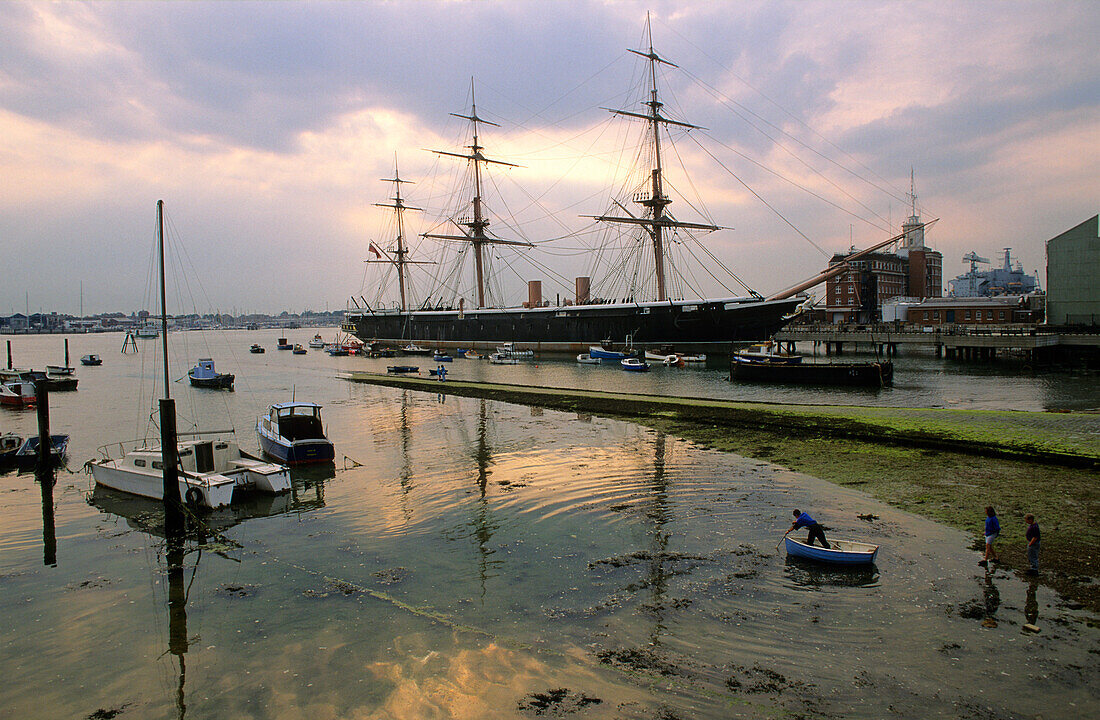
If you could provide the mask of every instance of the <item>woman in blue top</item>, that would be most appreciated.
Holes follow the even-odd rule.
[[[999,557],[996,552],[993,544],[999,534],[1000,526],[993,507],[988,505],[985,509],[986,515],[984,534],[985,536],[985,552],[983,560],[979,562],[980,566],[986,567],[990,558],[995,563],[1000,563]]]

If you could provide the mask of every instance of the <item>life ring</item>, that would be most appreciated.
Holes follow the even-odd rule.
[[[203,497],[202,492],[197,488],[191,487],[185,492],[185,497],[187,504],[197,506],[202,504]]]

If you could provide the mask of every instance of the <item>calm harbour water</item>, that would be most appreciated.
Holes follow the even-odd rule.
[[[0,477],[0,717],[107,717],[374,718],[575,716],[587,718],[806,717],[1087,717],[1095,706],[1100,630],[1049,590],[1005,572],[981,573],[969,537],[846,489],[751,458],[712,452],[630,423],[478,400],[413,393],[338,380],[339,369],[380,369],[394,361],[275,352],[276,331],[172,334],[175,381],[199,355],[238,375],[236,392],[201,391],[173,381],[180,415],[208,428],[232,424],[243,447],[255,447],[254,420],[269,404],[295,397],[320,402],[337,454],[336,470],[296,471],[293,495],[257,497],[209,516],[206,538],[189,542],[183,582],[170,587],[155,504],[99,490],[79,468],[100,445],[142,436],[150,403],[156,343],[146,340],[139,355],[121,355],[119,335],[70,337],[71,360],[98,351],[105,365],[78,369],[80,390],[51,396],[52,428],[71,434],[70,465],[45,503],[33,475]],[[555,359],[508,367],[456,359],[451,377],[772,400],[1023,409],[1097,408],[1095,381],[1071,376],[1022,377],[903,357],[898,388],[872,394],[734,387],[721,369],[660,369],[643,376]],[[789,561],[776,545],[795,506],[811,510],[834,534],[883,544],[873,571],[839,572]],[[16,365],[40,367],[63,360],[61,337],[12,337]],[[35,412],[1,409],[0,431],[34,432]],[[1038,612],[1039,635],[1020,632],[1028,609]],[[44,506],[53,510],[54,533],[44,533]],[[285,336],[304,344],[314,331],[292,330]],[[1020,541],[1023,529],[1006,525],[1006,541]],[[264,356],[246,353],[252,341],[268,345]]]

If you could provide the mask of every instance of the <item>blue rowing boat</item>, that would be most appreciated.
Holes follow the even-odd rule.
[[[808,545],[805,541],[796,539],[788,535],[785,539],[786,550],[788,555],[829,563],[850,565],[865,564],[873,563],[879,549],[879,545],[845,540],[829,540],[831,547],[827,549],[819,546]]]

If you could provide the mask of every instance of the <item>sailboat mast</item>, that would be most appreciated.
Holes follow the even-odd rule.
[[[168,363],[168,338],[167,327],[165,277],[164,234],[163,211],[163,200],[158,200],[157,207],[160,293],[162,346],[164,361],[164,399],[170,399],[170,383]]]

